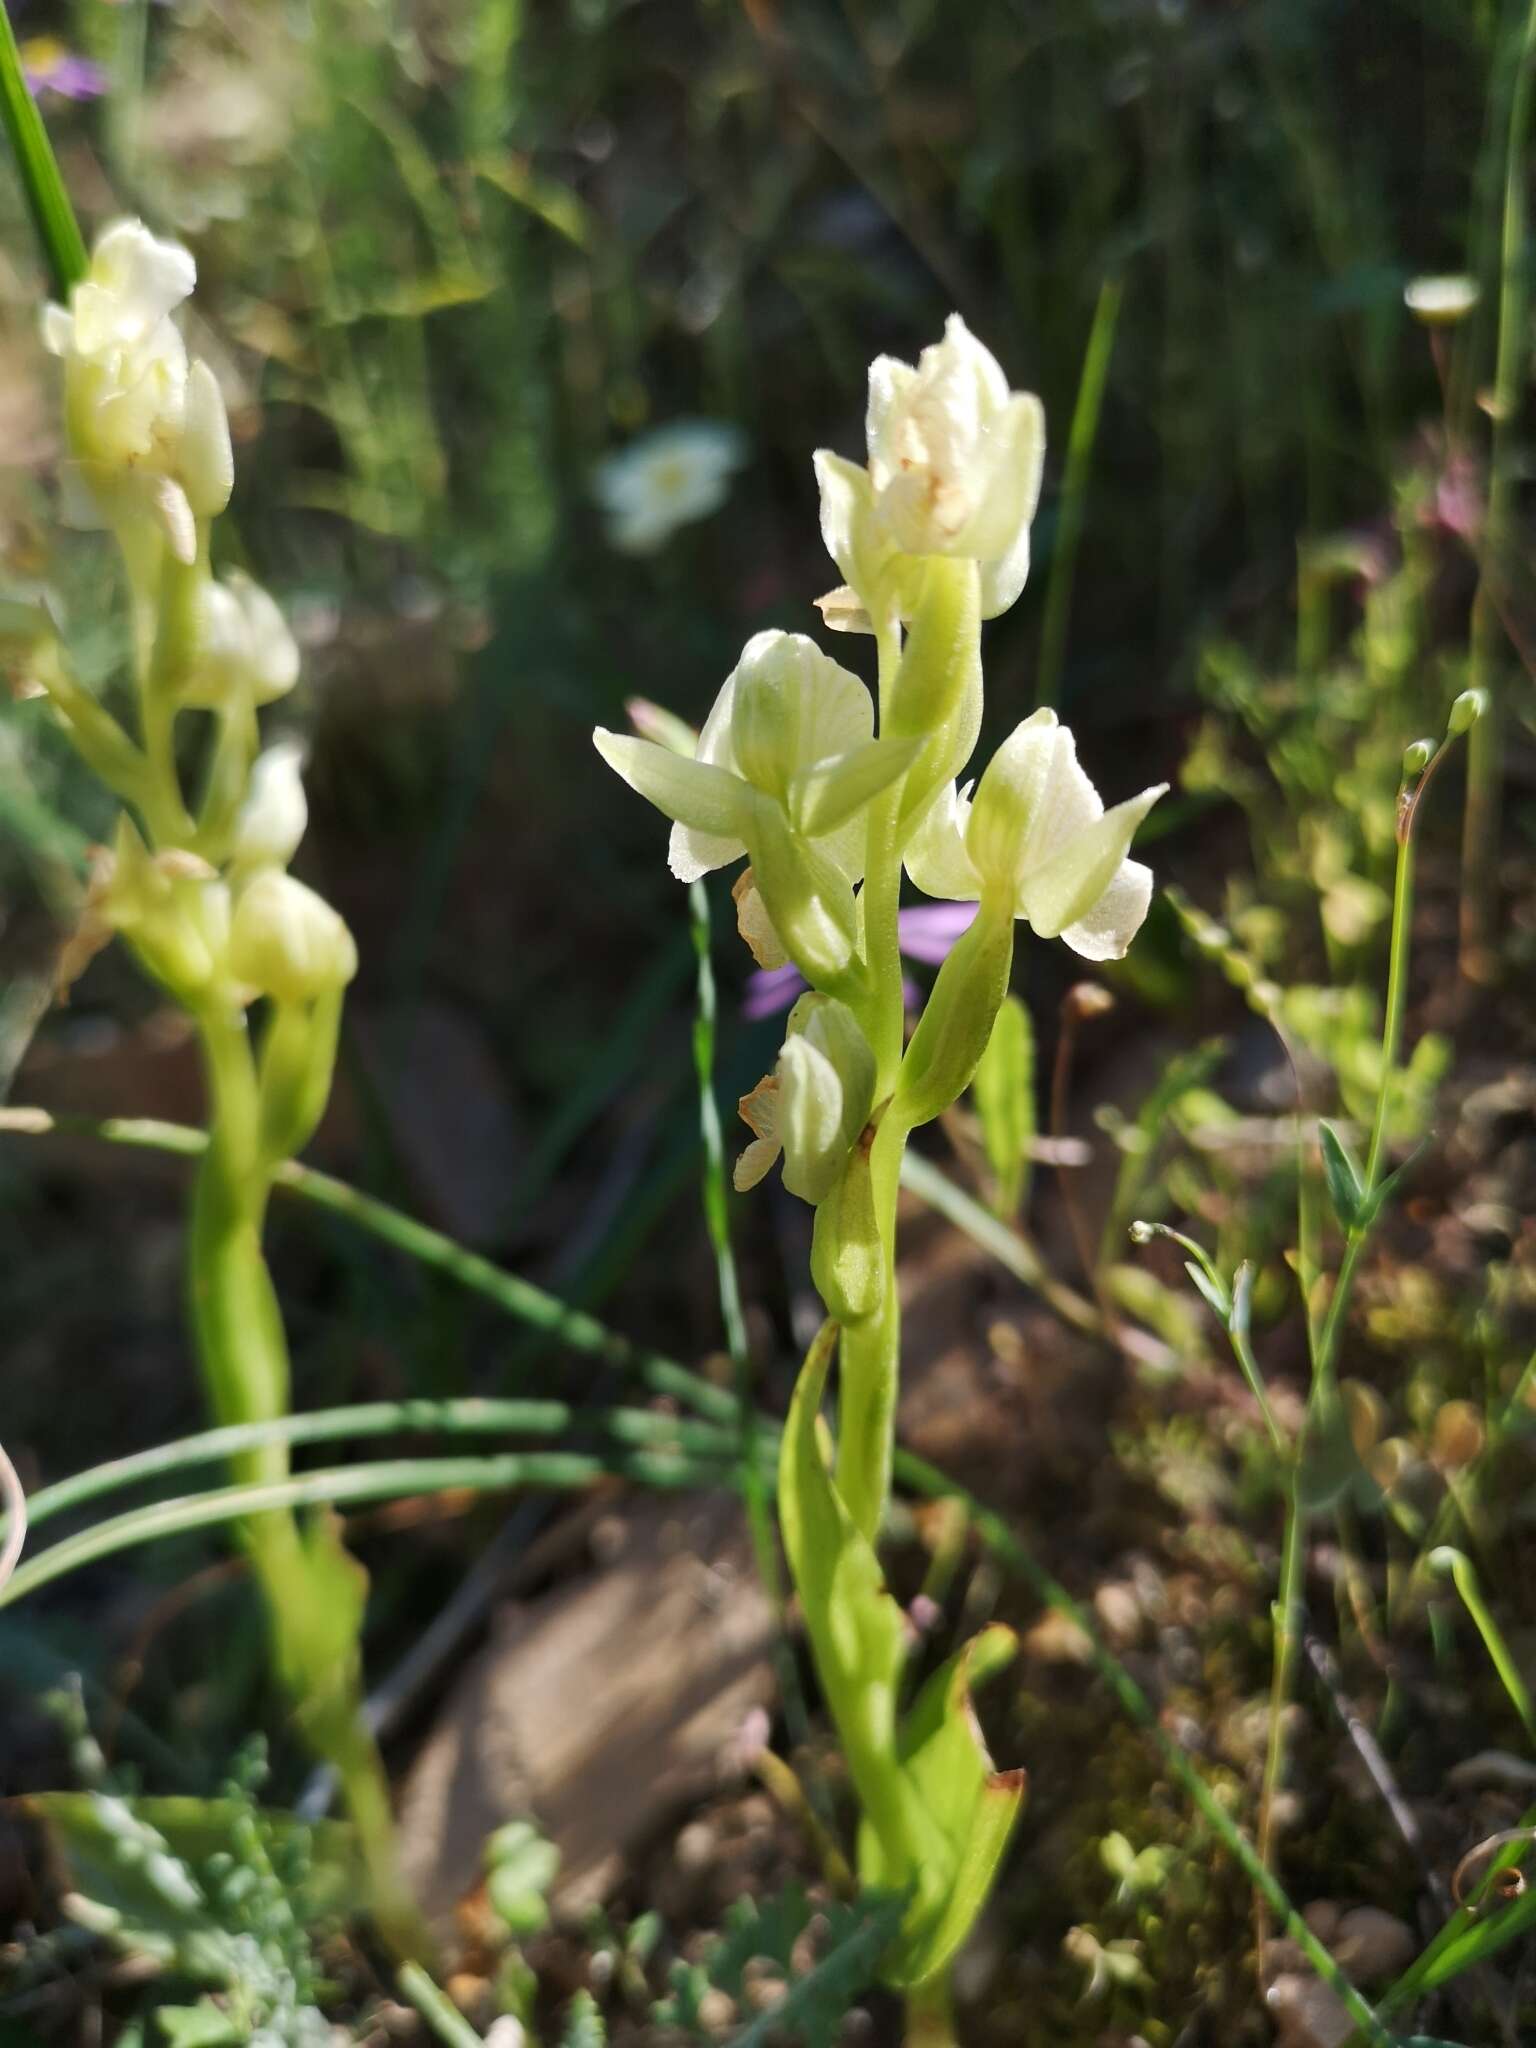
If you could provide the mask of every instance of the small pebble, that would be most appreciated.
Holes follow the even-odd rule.
[[[675,1857],[680,1868],[691,1871],[701,1870],[709,1865],[715,1854],[717,1839],[714,1829],[706,1822],[701,1820],[689,1823],[680,1831],[675,1844]]]
[[[1108,1582],[1098,1587],[1093,1596],[1094,1610],[1109,1642],[1117,1649],[1131,1646],[1137,1642],[1143,1630],[1143,1613],[1134,1588],[1122,1582]]]
[[[1298,1973],[1284,1973],[1272,1983],[1265,1998],[1277,2025],[1277,2048],[1341,2048],[1354,2031],[1354,2022],[1335,1993],[1316,1978]]]
[[[1360,1906],[1345,1912],[1329,1945],[1338,1962],[1348,1975],[1368,1983],[1382,1982],[1400,1974],[1417,1955],[1419,1944],[1411,1929],[1398,1917],[1376,1907]]]
[[[1338,1929],[1342,1911],[1335,1902],[1323,1898],[1310,1903],[1302,1910],[1302,1917],[1309,1930],[1325,1945],[1330,1945]]]

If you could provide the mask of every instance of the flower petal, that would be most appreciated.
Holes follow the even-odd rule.
[[[915,829],[904,854],[905,869],[916,887],[928,895],[941,899],[972,900],[980,898],[980,879],[966,851],[965,828],[972,810],[966,795],[951,782],[942,786]]]
[[[1113,808],[1058,848],[1049,858],[1020,877],[1017,910],[1041,937],[1056,937],[1067,927],[1090,922],[1095,909],[1116,878],[1140,822],[1169,785],[1159,784]]]
[[[1038,838],[1042,821],[1056,800],[1056,783],[1064,757],[1060,744],[1065,736],[1051,708],[1043,707],[1019,723],[994,754],[982,777],[966,831],[967,852],[978,873],[1012,881],[1029,862],[1029,850]]]
[[[680,756],[654,742],[597,729],[593,732],[594,743],[601,756],[630,786],[670,817],[700,833],[730,838],[742,822],[747,791],[740,779],[729,771]]]
[[[1123,861],[1102,895],[1084,916],[1062,929],[1060,935],[1066,944],[1083,958],[1098,961],[1123,958],[1145,919],[1150,903],[1153,878],[1151,869],[1130,859]]]

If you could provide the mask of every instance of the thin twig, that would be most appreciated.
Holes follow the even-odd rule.
[[[1305,1651],[1350,1741],[1404,1841],[1418,1864],[1436,1908],[1445,1918],[1455,1909],[1444,1882],[1428,1855],[1416,1817],[1404,1799],[1393,1774],[1375,1738],[1346,1693],[1340,1671],[1328,1646],[1309,1630],[1304,1639]]]

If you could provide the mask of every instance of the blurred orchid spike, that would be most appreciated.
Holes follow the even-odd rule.
[[[69,305],[49,304],[42,315],[43,342],[64,363],[66,423],[72,458],[64,477],[66,515],[77,525],[119,525],[136,514],[150,514],[177,559],[190,564],[197,554],[196,521],[217,515],[228,502],[234,479],[227,415],[217,380],[204,361],[191,359],[171,314],[192,292],[197,274],[192,256],[178,244],[158,239],[137,220],[122,220],[107,228],[97,240],[87,276],[72,290]]]

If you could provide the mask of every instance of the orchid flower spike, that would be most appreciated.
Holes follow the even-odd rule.
[[[202,359],[190,359],[171,315],[193,290],[196,274],[193,258],[181,245],[156,238],[137,220],[122,220],[107,228],[97,241],[86,277],[73,287],[68,307],[50,303],[43,314],[44,345],[64,362],[66,419],[73,460],[66,477],[66,513],[77,525],[115,524],[132,508],[149,510],[178,559],[190,563],[196,555],[196,522],[222,512],[230,497],[234,471],[227,416],[217,379]]]
[[[931,897],[976,900],[993,888],[1011,893],[1015,913],[1044,938],[1059,936],[1084,959],[1103,960],[1123,957],[1148,912],[1153,877],[1147,867],[1126,857],[1137,827],[1168,785],[1155,785],[1108,811],[1077,760],[1073,736],[1046,707],[1022,722],[992,758],[972,802],[969,791],[946,785],[925,813],[906,851],[906,868],[916,886]]]
[[[910,616],[916,596],[920,558],[934,556],[970,559],[980,566],[982,618],[998,616],[1016,601],[1028,576],[1031,524],[1040,490],[1045,440],[1043,408],[1034,393],[1012,392],[997,361],[955,313],[947,320],[943,341],[923,350],[915,367],[889,357],[878,357],[870,369],[866,431],[868,462],[863,468],[824,449],[815,454],[824,541],[845,578],[845,585],[818,602],[829,625],[839,630],[874,630],[876,619]]]
[[[627,783],[674,821],[668,863],[678,879],[689,883],[746,855],[754,831],[754,810],[765,800],[780,811],[796,834],[817,844],[849,884],[861,876],[864,858],[864,806],[911,763],[917,743],[873,738],[874,710],[868,687],[801,635],[770,631],[754,635],[716,698],[691,759],[653,741],[597,729],[593,740],[601,756]]]

